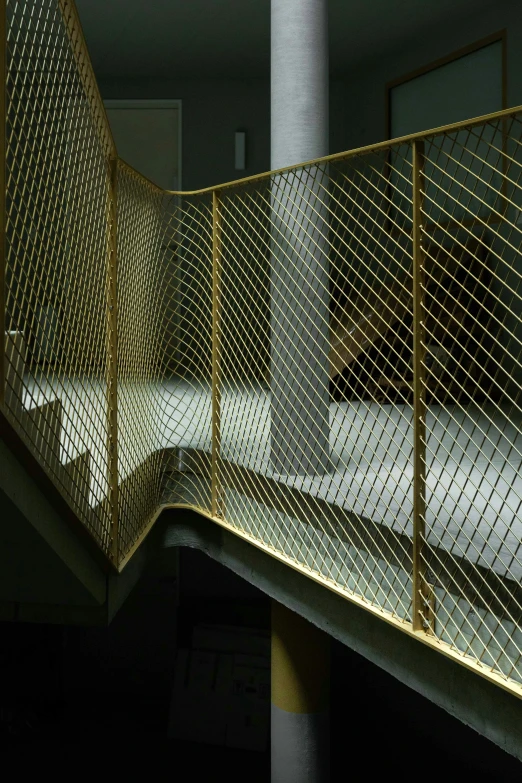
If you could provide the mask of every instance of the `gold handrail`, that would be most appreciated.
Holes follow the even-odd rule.
[[[8,2],[5,79],[7,173],[1,208],[6,227],[4,330],[4,414],[113,565],[123,568],[165,507],[190,507],[339,594],[521,698],[522,694],[522,609],[520,531],[522,442],[520,277],[522,106],[195,191],[165,191],[118,158],[73,0],[43,0],[39,27],[28,12],[30,2]]]
[[[216,190],[220,191],[237,186],[246,185],[268,180],[277,175],[306,168],[311,166],[333,162],[343,162],[351,158],[389,150],[401,145],[425,140],[429,138],[465,130],[497,120],[507,119],[522,113],[522,104],[514,107],[497,111],[483,115],[427,130],[417,132],[403,136],[328,155],[297,164],[256,174],[195,190],[177,191],[164,189],[135,169],[128,162],[121,160],[124,165],[135,172],[135,174],[154,187],[168,195],[187,196],[193,196],[211,193]]]
[[[423,201],[423,190],[424,146],[422,141],[414,140],[412,149],[413,157],[412,175],[413,185],[413,377],[414,419],[414,440],[413,461],[414,465],[413,486],[414,499],[413,510],[413,591],[412,624],[415,631],[425,630],[432,631],[433,621],[425,609],[429,596],[422,554],[423,543],[426,535],[426,468],[426,374],[425,370],[426,354],[426,336],[425,329],[426,319],[425,296],[425,260],[423,250],[423,227],[422,223]]]
[[[0,59],[0,115],[1,119],[0,132],[0,322],[1,334],[5,334],[5,286],[6,256],[6,205],[5,201],[6,189],[6,150],[7,146],[6,119],[6,97],[7,51],[4,45]],[[5,387],[6,383],[5,372],[5,364],[6,360],[4,339],[0,347],[0,405],[3,406],[5,402]],[[2,42],[6,41],[6,10],[4,2],[0,6],[0,38]]]
[[[110,554],[113,562],[118,563],[119,539],[119,511],[118,430],[118,263],[117,240],[117,186],[118,164],[117,158],[110,158],[110,174],[108,198],[108,208],[109,250],[107,260],[108,295],[107,340],[107,387],[108,477],[111,513],[111,539]]]

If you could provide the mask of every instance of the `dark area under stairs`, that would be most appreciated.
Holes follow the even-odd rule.
[[[184,646],[197,622],[269,627],[270,605],[266,596],[198,551],[182,550],[181,573],[197,575],[184,591],[182,586],[176,611],[173,586],[167,600],[153,600],[137,587],[109,629],[0,623],[0,738],[4,768],[15,763],[18,776],[26,769],[37,768],[40,776],[70,774],[86,768],[106,774],[137,776],[146,768],[148,779],[176,781],[223,779],[253,783],[270,781],[269,748],[264,753],[176,741],[166,737],[176,647]],[[418,780],[420,775],[427,780],[515,781],[521,779],[522,765],[480,735],[341,644],[332,641],[332,700],[331,705],[332,781],[367,779]],[[121,655],[132,644],[132,664]],[[151,647],[157,646],[152,664]]]

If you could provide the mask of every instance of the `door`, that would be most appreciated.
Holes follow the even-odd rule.
[[[395,138],[496,112],[503,108],[503,42],[498,40],[390,88],[390,138]],[[494,190],[500,191],[502,183],[502,139],[501,124],[476,129],[471,139],[467,130],[430,140],[425,147],[425,207],[429,213],[429,222],[439,223],[450,220],[462,220],[474,215],[485,217],[496,204],[488,202]],[[397,207],[396,218],[400,219],[401,210],[408,213],[411,196],[411,148],[400,147],[391,154],[391,183],[393,187],[393,200]],[[468,199],[466,187],[472,192]]]

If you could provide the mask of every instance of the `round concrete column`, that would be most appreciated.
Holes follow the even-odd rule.
[[[272,600],[271,700],[271,783],[326,783],[329,779],[329,693],[330,671],[330,639],[328,635],[277,602]]]
[[[271,186],[272,227],[271,232],[271,462],[275,474],[294,475],[325,474],[329,469],[329,294],[327,240],[328,233],[326,171],[315,168],[274,177]],[[296,164],[328,154],[328,53],[327,0],[271,0],[271,168],[276,169]]]

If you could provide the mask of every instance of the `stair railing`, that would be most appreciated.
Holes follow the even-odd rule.
[[[2,117],[0,310],[3,326],[0,389],[3,414],[113,566],[123,568],[165,507],[191,507],[313,579],[518,696],[522,695],[522,554],[520,517],[522,446],[520,262],[522,137],[521,107],[194,192],[163,192],[118,157],[72,0],[7,1],[1,4],[0,32],[6,53],[0,80]]]

